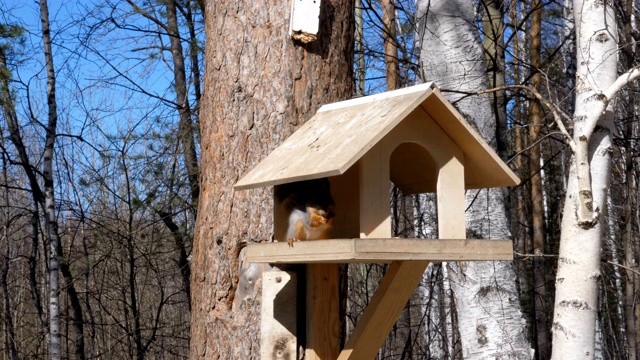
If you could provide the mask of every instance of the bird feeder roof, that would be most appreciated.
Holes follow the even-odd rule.
[[[402,89],[325,105],[320,108],[317,113],[254,168],[242,177],[234,186],[236,190],[241,190],[333,176],[342,175],[411,113],[421,107],[426,115],[425,121],[434,121],[453,141],[464,153],[465,179],[465,188],[471,189],[517,185],[520,180],[454,107],[441,94],[434,83],[427,83]],[[418,160],[417,164],[424,163]]]

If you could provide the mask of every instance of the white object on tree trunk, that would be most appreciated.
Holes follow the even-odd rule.
[[[294,39],[306,43],[312,42],[316,40],[319,26],[320,4],[321,0],[292,0],[289,35]]]

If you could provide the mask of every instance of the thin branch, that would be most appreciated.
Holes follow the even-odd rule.
[[[600,101],[594,107],[588,115],[585,121],[582,134],[588,139],[589,139],[601,117],[610,103],[614,100],[619,93],[625,86],[634,81],[640,76],[640,67],[634,67],[618,77],[605,91],[596,95]]]
[[[566,129],[562,120],[563,118],[567,121],[572,121],[571,117],[569,116],[556,106],[548,101],[535,89],[529,86],[523,85],[509,85],[477,92],[478,95],[512,89],[518,89],[525,90],[529,92],[552,112],[554,120],[560,131],[563,134],[572,150],[575,152],[575,143],[572,137]]]
[[[514,251],[514,255],[518,256],[519,257],[523,260],[528,260],[535,257],[541,257],[558,258],[559,256],[560,255],[546,254],[525,254],[519,253]],[[630,267],[611,261],[602,259],[604,260],[601,260],[602,263],[606,263],[614,266],[622,268],[631,272],[639,276],[640,276],[640,271]]]
[[[505,162],[506,163],[508,164],[523,153],[532,148],[543,141],[544,140],[549,137],[551,137],[554,135],[559,135],[557,134],[563,135],[560,131],[556,131],[544,135],[544,136],[540,138],[535,142],[520,151]]]

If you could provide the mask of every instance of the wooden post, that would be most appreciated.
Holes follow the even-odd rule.
[[[381,142],[368,151],[360,160],[360,186],[359,190],[360,194],[360,238],[391,238],[390,202],[389,153],[382,141]]]
[[[403,261],[392,263],[348,341],[338,359],[342,360],[351,359],[372,359],[380,348],[420,280],[429,263],[428,261]],[[462,153],[456,146],[450,146],[450,158],[446,161],[439,159],[440,167],[437,184],[438,192],[438,203],[439,219],[446,219],[439,228],[441,238],[465,238],[464,197],[465,192],[464,181],[464,170]],[[371,219],[361,219],[361,224],[367,224]],[[360,197],[372,196],[376,192],[372,192]],[[388,210],[388,204],[384,209]]]
[[[458,150],[458,157],[452,157],[448,162],[441,166],[438,176],[437,186],[438,230],[440,239],[462,239],[466,238],[465,216],[465,198],[464,167],[462,161],[463,154]]]
[[[297,338],[296,305],[297,287],[296,274],[292,272],[276,271],[267,271],[262,274],[261,334],[261,344],[260,353],[262,359],[297,359]]]
[[[306,324],[307,338],[305,356],[305,360],[335,360],[340,352],[340,341],[339,336],[340,330],[339,307],[339,264],[309,264],[307,268],[307,305]]]

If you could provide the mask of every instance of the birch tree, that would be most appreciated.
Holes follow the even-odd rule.
[[[74,344],[73,349],[76,358],[85,359],[84,348],[83,319],[82,310],[69,265],[63,257],[58,228],[56,209],[54,181],[54,148],[57,134],[58,112],[56,98],[56,75],[54,66],[48,5],[46,0],[40,0],[39,5],[43,48],[46,76],[46,93],[47,121],[40,122],[44,132],[44,142],[42,152],[42,171],[37,171],[30,158],[23,138],[7,80],[0,88],[3,111],[12,142],[18,154],[21,165],[27,177],[34,200],[40,208],[44,216],[45,222],[45,230],[48,248],[47,281],[49,295],[48,302],[48,326],[49,358],[55,360],[61,358],[62,354],[60,295],[60,273],[64,276],[65,283],[63,288],[69,297],[71,305],[71,317],[73,321],[73,333],[71,337]],[[5,57],[0,55],[0,71],[8,71]],[[42,187],[37,179],[41,175]]]
[[[569,175],[563,216],[554,308],[552,359],[579,358],[592,359],[595,355],[596,322],[598,307],[598,285],[601,275],[600,261],[603,238],[602,232],[611,167],[611,155],[612,149],[611,134],[614,129],[614,121],[612,101],[621,89],[640,75],[640,71],[636,67],[617,77],[617,64],[618,38],[613,3],[593,0],[575,0],[573,4],[575,24],[577,55],[575,112],[573,118],[573,136],[564,130],[573,154]],[[557,120],[559,128],[564,129],[562,122]]]
[[[425,0],[417,2],[418,35],[416,40],[420,45],[419,55],[423,81],[436,81],[446,96],[469,121],[473,123],[481,135],[490,142],[494,139],[496,126],[488,96],[464,96],[487,88],[486,70],[482,45],[475,23],[473,2],[461,0]],[[457,266],[451,264],[449,274],[456,302],[464,358],[531,358],[531,351],[524,332],[525,324],[520,311],[513,268],[509,262],[476,262]],[[503,196],[500,188],[486,191],[469,191],[467,197],[470,206],[467,215],[468,234],[473,237],[502,239],[510,237]]]

